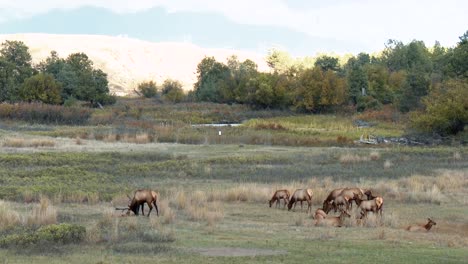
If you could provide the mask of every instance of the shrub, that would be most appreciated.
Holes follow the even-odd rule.
[[[423,132],[436,133],[443,135],[453,135],[464,130],[465,125],[468,124],[468,84],[464,81],[456,81],[452,80],[444,83],[441,87],[433,90],[429,96],[423,98],[423,103],[425,107],[424,111],[413,112],[411,118],[413,127]]]
[[[61,124],[77,125],[86,123],[90,117],[92,112],[90,109],[81,107],[67,107],[55,105],[48,105],[40,103],[33,103],[5,104],[0,104],[0,119],[7,119],[20,120],[32,123]]]
[[[158,90],[155,82],[151,81],[147,82],[144,82],[139,84],[137,89],[137,93],[141,95],[146,98],[150,98],[154,97],[158,94]]]
[[[42,244],[58,244],[58,245],[74,243],[79,243],[84,240],[86,233],[85,227],[79,225],[73,224],[59,224],[55,225],[51,225],[42,227],[37,230],[32,232],[30,230],[20,234],[14,234],[6,236],[0,239],[0,247],[23,246]]]
[[[2,201],[0,203],[0,229],[8,229],[15,226],[19,225],[21,223],[21,219],[19,214],[15,211],[9,209],[10,205]]]
[[[27,218],[27,225],[32,226],[36,226],[53,224],[57,223],[57,211],[54,207],[50,205],[50,201],[48,198],[42,197],[41,196],[40,203],[40,204],[35,206],[32,210],[32,211],[31,215]]]

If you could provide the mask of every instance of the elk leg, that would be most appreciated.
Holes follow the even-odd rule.
[[[141,206],[142,215],[145,216],[144,211],[144,203],[142,203]]]
[[[301,212],[303,209],[303,201],[300,201],[301,205]]]
[[[154,202],[153,200],[153,204],[154,204],[157,215],[158,216],[159,216],[158,207],[155,200]]]
[[[148,213],[147,217],[149,217],[152,210],[152,206],[151,203],[148,203],[148,206],[150,209]]]

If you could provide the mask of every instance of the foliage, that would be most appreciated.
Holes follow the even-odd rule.
[[[48,74],[43,74],[41,73],[26,79],[21,87],[19,91],[19,96],[23,101],[32,102],[39,101],[48,104],[57,104],[61,103],[61,85],[54,79],[52,75]]]
[[[318,58],[317,59],[314,64],[315,67],[319,67],[321,70],[326,71],[330,70],[335,72],[339,70],[339,65],[338,58],[333,57],[324,55]]]
[[[32,103],[4,104],[0,104],[0,119],[20,120],[32,123],[62,124],[67,124],[74,125],[83,124],[87,122],[91,115],[92,111],[86,108],[76,107],[69,107],[49,105],[41,103]]]
[[[0,239],[0,247],[4,248],[8,247],[27,246],[42,244],[55,244],[60,245],[74,243],[79,243],[84,240],[86,233],[85,227],[79,225],[73,224],[55,224],[53,225],[44,226],[35,231],[31,231],[18,234],[14,234],[8,235]]]
[[[56,52],[51,52],[50,57],[40,64],[38,68],[44,73],[52,74],[62,85],[62,97],[65,101],[72,97],[78,100],[89,102],[93,106],[111,104],[115,103],[115,99],[109,92],[107,74],[99,69],[94,69],[93,63],[85,53],[74,53],[69,55],[65,60],[59,58]]]
[[[149,81],[147,82],[143,82],[139,84],[138,83],[137,91],[139,94],[146,98],[149,98],[156,97],[158,93],[158,89],[156,83],[153,81]]]
[[[184,93],[182,88],[182,84],[178,81],[169,79],[166,79],[162,85],[161,89],[161,93],[164,99],[165,99],[173,103],[177,103],[181,102],[184,98]]]
[[[0,102],[5,101],[14,101],[18,100],[18,91],[24,80],[33,74],[33,69],[31,65],[32,59],[27,46],[22,41],[8,41],[8,40],[1,44],[0,55]]]
[[[294,107],[299,110],[316,112],[324,110],[328,107],[343,104],[346,98],[346,93],[345,80],[337,75],[336,73],[330,70],[324,71],[319,67],[315,67],[315,68],[307,70],[301,73],[300,77],[299,86],[294,95]]]
[[[423,99],[423,103],[425,107],[425,111],[420,111],[413,113],[412,118],[415,127],[422,131],[437,133],[441,135],[454,135],[464,130],[464,126],[468,124],[468,85],[465,81],[457,80],[449,80],[432,91],[428,96]]]

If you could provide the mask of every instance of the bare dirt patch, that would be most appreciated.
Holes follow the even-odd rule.
[[[218,247],[220,248],[196,248],[192,250],[199,253],[204,256],[227,257],[234,257],[255,256],[261,256],[280,255],[287,254],[287,250],[278,250],[262,249],[248,248],[250,249],[242,248]]]

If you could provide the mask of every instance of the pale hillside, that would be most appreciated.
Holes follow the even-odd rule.
[[[60,57],[65,57],[74,52],[84,52],[93,60],[96,67],[101,69],[108,74],[111,91],[118,95],[131,95],[139,82],[153,80],[160,84],[164,79],[171,78],[182,82],[185,90],[193,89],[193,84],[196,80],[196,66],[206,56],[214,56],[218,61],[225,62],[227,57],[235,55],[241,60],[250,59],[256,62],[260,71],[268,71],[268,67],[263,57],[259,54],[227,49],[205,49],[189,43],[156,43],[121,37],[90,35],[63,35],[41,34],[15,34],[13,35],[0,35],[0,44],[7,40],[19,40],[28,45],[33,58],[33,62],[37,63],[46,58],[52,50],[57,51]]]

